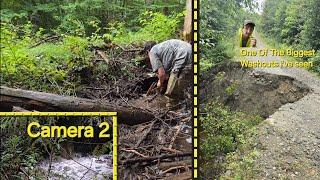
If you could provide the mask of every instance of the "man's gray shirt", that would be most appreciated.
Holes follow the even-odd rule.
[[[154,72],[155,72],[161,67],[163,67],[166,72],[166,73],[170,73],[171,71],[180,70],[186,66],[187,64],[191,64],[192,48],[190,44],[181,40],[175,39],[171,39],[158,44],[152,47],[152,48],[149,53],[151,65]]]

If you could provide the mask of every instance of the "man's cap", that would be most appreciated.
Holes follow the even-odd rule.
[[[255,24],[252,20],[245,20],[244,22],[244,26],[249,25],[247,24],[252,24],[254,28]]]

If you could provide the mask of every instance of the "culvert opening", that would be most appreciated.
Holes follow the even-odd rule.
[[[140,90],[141,91],[137,91],[141,94],[146,93],[152,84],[158,81],[158,77],[148,77],[137,83],[136,88]]]
[[[302,82],[298,81],[291,77],[280,75],[270,74],[263,72],[259,72],[253,69],[241,67],[240,63],[234,62],[231,63],[223,64],[211,69],[205,73],[206,75],[201,77],[200,92],[200,100],[201,104],[205,104],[210,101],[215,100],[227,106],[232,110],[239,110],[251,114],[259,115],[264,118],[266,118],[275,112],[283,105],[288,103],[292,103],[300,99],[310,92],[310,88]]]

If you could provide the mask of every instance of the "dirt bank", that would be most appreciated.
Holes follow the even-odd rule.
[[[207,76],[203,77],[200,87],[200,101],[204,104],[211,100],[217,100],[233,110],[239,110],[247,113],[260,115],[265,118],[277,111],[281,106],[287,103],[292,103],[298,100],[307,94],[310,90],[305,84],[294,79],[294,78],[282,75],[276,75],[263,72],[255,72],[254,69],[245,68],[241,68],[240,63],[233,62],[235,63],[227,63],[211,69]]]

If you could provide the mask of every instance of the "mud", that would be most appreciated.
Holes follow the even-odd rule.
[[[311,91],[305,84],[289,76],[272,74],[247,68],[242,68],[240,63],[232,62],[213,68],[208,72],[206,77],[201,77],[200,92],[200,98],[201,104],[205,104],[210,100],[216,100],[231,108],[233,110],[238,110],[252,114],[259,115],[266,118],[278,110],[282,105],[295,102],[303,97]]]

